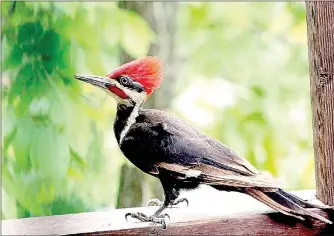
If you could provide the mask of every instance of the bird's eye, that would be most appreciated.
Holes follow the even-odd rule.
[[[129,85],[130,83],[130,78],[127,76],[121,76],[120,79],[120,83],[124,85]]]

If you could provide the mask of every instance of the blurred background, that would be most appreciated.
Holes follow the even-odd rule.
[[[149,199],[157,197],[162,198],[162,190],[158,181],[136,169],[120,152],[113,134],[113,122],[115,115],[115,102],[101,90],[73,79],[74,73],[104,75],[124,62],[147,55],[156,55],[163,59],[165,78],[161,87],[149,100],[145,107],[163,109],[182,118],[197,128],[231,147],[261,170],[267,171],[283,182],[287,190],[315,188],[314,176],[305,12],[304,3],[261,3],[228,3],[116,2],[104,3],[72,2],[1,2],[2,10],[2,179],[2,219],[73,213],[144,205]]]

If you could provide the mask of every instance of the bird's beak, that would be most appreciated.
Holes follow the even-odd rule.
[[[85,82],[89,83],[98,87],[104,88],[108,88],[110,86],[115,84],[109,79],[110,78],[100,76],[84,75],[74,75],[74,78]]]

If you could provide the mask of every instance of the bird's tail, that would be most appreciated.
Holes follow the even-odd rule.
[[[306,209],[307,208],[332,209],[334,209],[330,206],[313,204],[303,200],[296,196],[292,194],[283,191],[283,190],[279,189],[273,192],[264,192],[260,190],[251,188],[247,188],[246,193],[272,208],[282,213],[299,219],[304,220],[304,216],[310,217],[332,225],[331,221],[317,214]]]

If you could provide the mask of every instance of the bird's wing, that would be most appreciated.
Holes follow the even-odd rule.
[[[161,169],[167,170],[175,174],[176,178],[184,180],[188,179],[190,180],[195,178],[199,183],[206,184],[213,186],[217,186],[221,185],[235,187],[239,187],[243,188],[250,187],[269,188],[271,192],[278,188],[276,184],[269,178],[261,174],[253,176],[248,176],[238,175],[237,173],[220,168],[215,167],[201,163],[190,167],[182,164],[176,163],[159,162],[155,165],[158,167],[158,170]]]
[[[143,110],[143,114],[148,125],[158,127],[165,131],[167,144],[163,147],[165,151],[157,163],[157,167],[165,169],[169,171],[182,174],[181,178],[195,178],[201,182],[212,185],[223,185],[239,187],[255,187],[276,188],[276,184],[273,179],[260,173],[245,159],[241,157],[230,149],[217,141],[202,134],[192,127],[181,120],[162,111],[148,109],[150,110]]]

